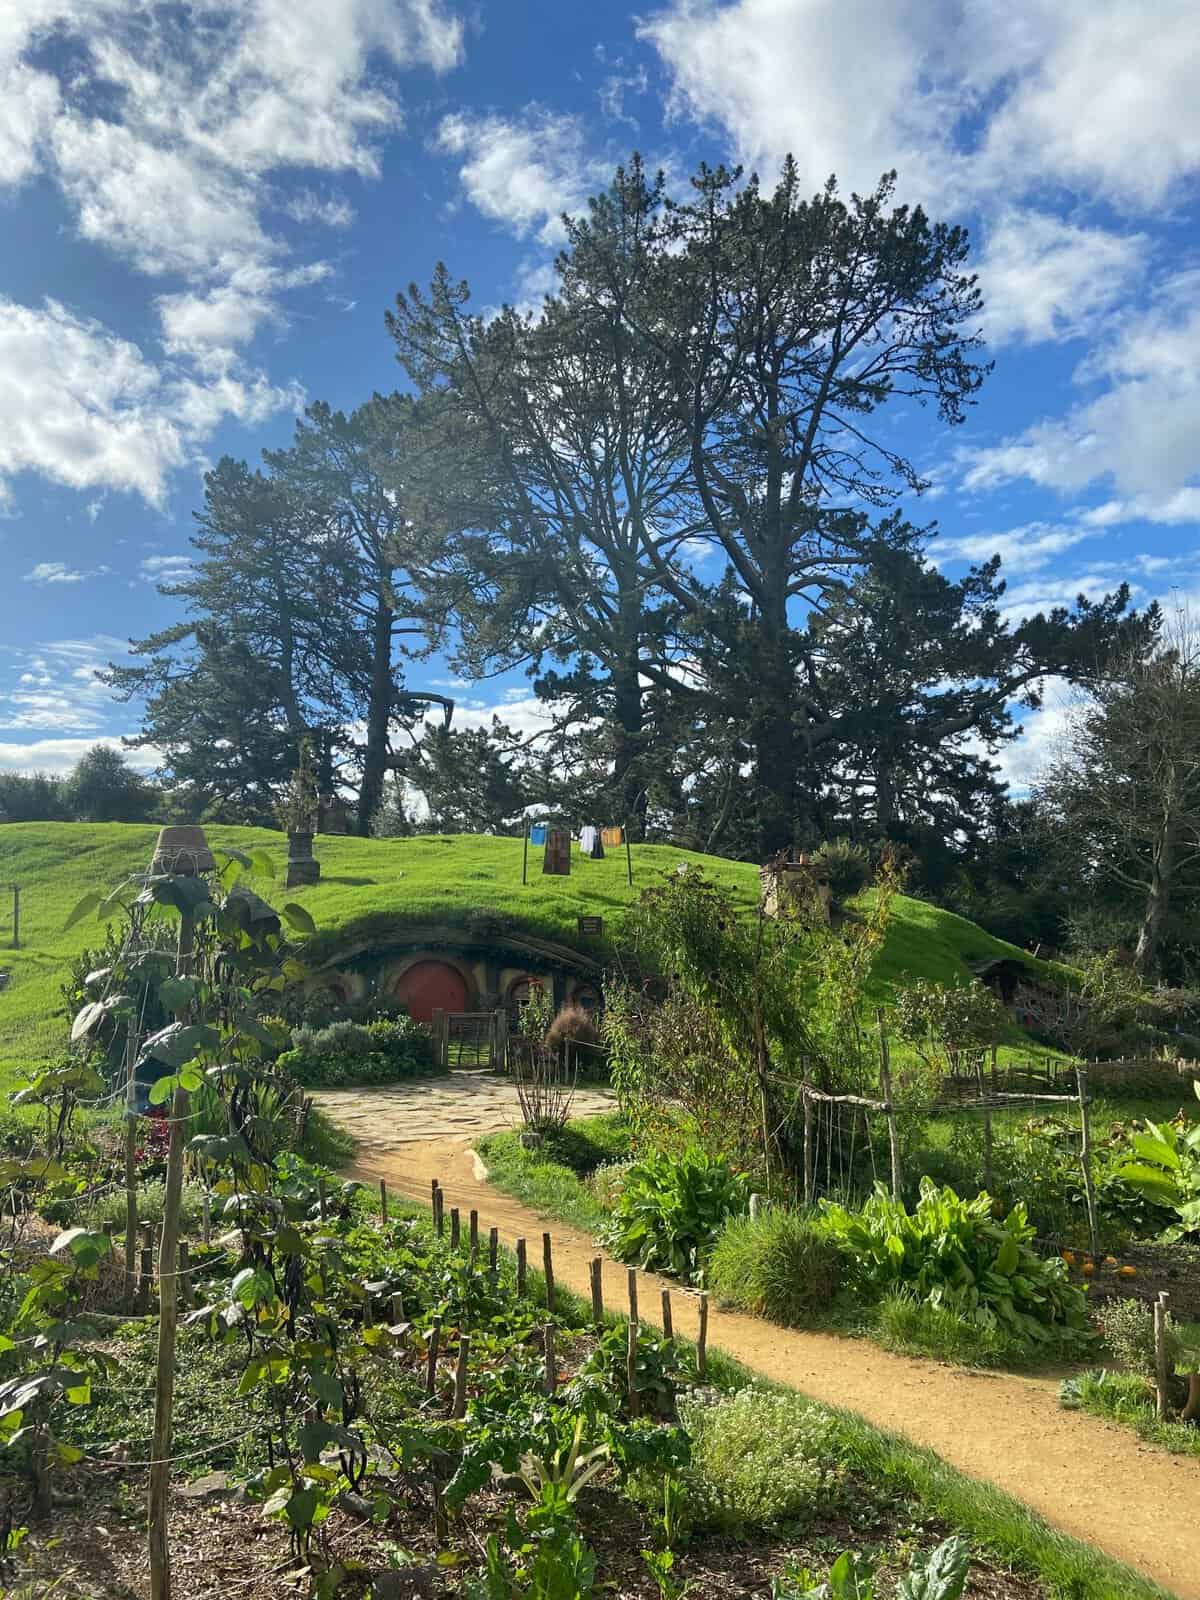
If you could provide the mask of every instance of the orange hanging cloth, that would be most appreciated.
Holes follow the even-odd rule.
[[[610,826],[602,829],[601,840],[605,848],[616,848],[622,845],[624,841],[624,835],[622,826]]]

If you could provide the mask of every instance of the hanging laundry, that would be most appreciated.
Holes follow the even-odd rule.
[[[571,868],[571,835],[568,829],[550,828],[547,833],[545,851],[543,861],[543,874],[556,875],[569,875]]]
[[[547,837],[547,826],[543,823],[536,823],[531,827],[529,837],[531,843],[540,846],[545,845]]]
[[[604,847],[609,849],[618,848],[624,843],[624,835],[622,826],[610,826],[603,829],[601,835],[601,840]]]
[[[592,825],[586,825],[580,831],[580,843],[581,853],[592,859],[604,859],[604,852],[599,829]]]

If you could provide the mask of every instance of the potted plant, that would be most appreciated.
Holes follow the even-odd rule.
[[[288,859],[286,883],[288,888],[316,882],[320,877],[320,864],[313,854],[313,839],[319,815],[319,798],[317,786],[304,749],[301,760],[276,804],[276,815],[288,838]]]

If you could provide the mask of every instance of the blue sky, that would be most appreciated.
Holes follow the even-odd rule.
[[[899,196],[971,228],[995,370],[966,426],[948,431],[927,411],[896,415],[897,435],[935,481],[919,516],[939,521],[936,557],[950,569],[1001,552],[1014,616],[1130,581],[1138,598],[1180,602],[1196,591],[1200,516],[1200,35],[1194,0],[665,0],[644,7],[450,0],[203,0],[167,6],[128,0],[2,0],[0,45],[0,768],[64,770],[91,742],[136,730],[136,712],[112,702],[94,674],[128,641],[178,616],[153,581],[181,570],[206,464],[286,442],[306,398],[348,407],[401,381],[382,322],[397,287],[427,282],[438,259],[471,282],[479,306],[535,302],[548,283],[562,209],[574,209],[634,147],[681,185],[698,161],[739,160],[769,176],[790,149],[813,190],[833,171],[846,189],[870,189],[885,168],[899,169]],[[519,678],[459,688],[462,720],[486,720],[496,705],[523,728],[537,714]],[[1027,776],[1062,712],[1054,692],[1006,763],[1017,783]],[[449,670],[437,662],[414,669],[409,681],[446,685]]]

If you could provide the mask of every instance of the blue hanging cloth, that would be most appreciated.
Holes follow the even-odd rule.
[[[547,829],[546,825],[542,823],[532,825],[530,832],[530,842],[535,845],[544,846],[547,835]]]

